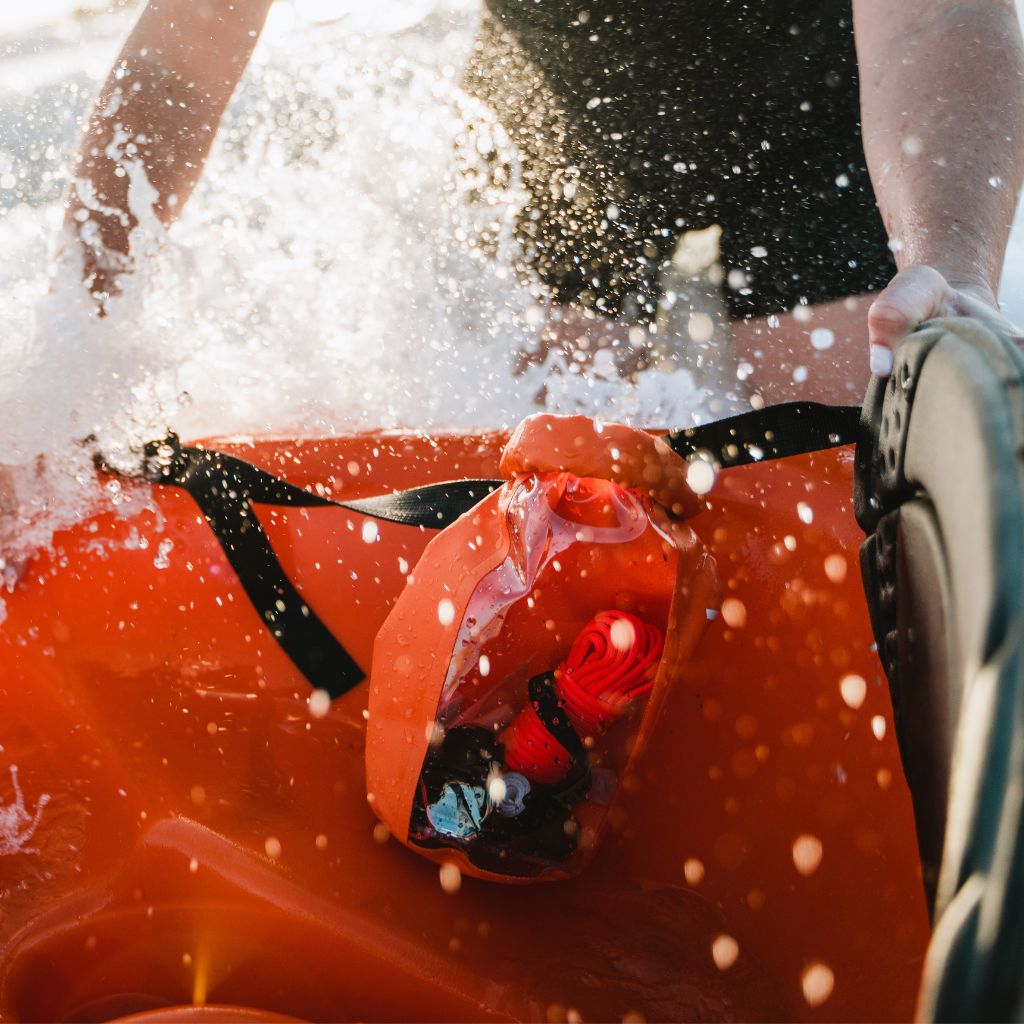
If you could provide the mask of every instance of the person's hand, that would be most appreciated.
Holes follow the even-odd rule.
[[[55,253],[56,260],[60,263],[67,260],[71,251],[76,250],[80,253],[82,282],[95,304],[96,315],[102,318],[108,316],[108,302],[122,293],[121,279],[132,271],[132,262],[130,257],[105,247],[96,230],[86,231],[83,224],[77,224],[72,228],[65,227],[59,238]],[[51,293],[56,286],[56,281],[51,281]],[[128,245],[126,231],[124,245]]]
[[[922,321],[938,317],[955,316],[971,317],[1000,332],[1019,345],[1024,346],[1024,333],[1000,313],[997,300],[989,287],[977,284],[959,284],[947,281],[935,268],[923,265],[914,265],[901,270],[875,299],[869,309],[868,318],[871,372],[879,376],[888,376],[892,370],[894,349],[903,338],[914,331]]]

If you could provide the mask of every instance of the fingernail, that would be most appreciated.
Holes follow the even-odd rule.
[[[869,366],[872,374],[882,377],[890,376],[893,368],[894,358],[892,350],[889,346],[882,344],[871,344],[869,348]]]

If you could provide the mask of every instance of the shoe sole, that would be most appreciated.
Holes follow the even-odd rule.
[[[972,320],[932,320],[898,347],[892,377],[872,382],[865,401],[857,457],[856,514],[868,537],[861,550],[861,565],[877,644],[890,683],[898,740],[914,804],[924,876],[936,924],[926,961],[918,1012],[922,1020],[1015,1020],[1024,1010],[1024,538],[1024,357],[1011,343]]]

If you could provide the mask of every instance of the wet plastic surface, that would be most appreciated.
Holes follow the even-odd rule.
[[[723,472],[694,527],[717,559],[725,600],[667,703],[638,771],[624,778],[608,835],[590,866],[576,879],[524,889],[459,878],[389,840],[367,804],[364,779],[366,684],[314,715],[308,685],[265,632],[188,497],[170,489],[151,495],[151,508],[120,521],[108,515],[59,536],[55,555],[40,555],[7,603],[0,634],[0,890],[0,1016],[6,1020],[102,1019],[205,999],[310,1019],[556,1019],[574,1008],[586,1019],[619,1019],[632,1010],[648,1019],[905,1019],[911,1016],[927,931],[909,799],[899,770],[889,704],[857,578],[849,451]],[[331,509],[260,513],[291,578],[362,666],[368,667],[373,637],[430,535]],[[457,476],[494,477],[501,439],[362,438],[322,442],[274,442],[231,450],[277,473],[355,497]],[[16,764],[21,804],[8,777]]]

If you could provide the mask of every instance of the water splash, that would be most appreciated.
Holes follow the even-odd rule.
[[[39,795],[34,812],[28,811],[18,779],[18,770],[16,765],[10,765],[10,773],[14,796],[14,800],[8,804],[0,804],[0,856],[6,856],[18,853],[37,853],[39,851],[27,845],[33,837],[39,826],[43,811],[51,797],[46,793]]]
[[[459,85],[479,17],[475,0],[391,0],[375,5],[299,3],[277,5],[225,120],[195,196],[169,233],[152,213],[153,192],[139,168],[130,168],[136,269],[100,319],[83,288],[76,244],[64,238],[46,253],[62,215],[59,174],[106,59],[91,58],[89,75],[56,71],[34,87],[58,113],[51,136],[29,141],[40,154],[17,171],[24,186],[0,217],[0,237],[10,258],[0,277],[0,465],[16,466],[17,546],[26,551],[109,500],[94,487],[93,457],[97,451],[116,468],[132,469],[142,444],[173,430],[186,437],[221,435],[327,435],[376,428],[470,429],[509,426],[540,407],[553,411],[585,411],[653,423],[692,423],[702,405],[688,372],[649,372],[626,384],[606,359],[582,373],[555,351],[524,366],[520,353],[533,349],[544,315],[537,285],[515,272],[514,222],[521,201],[513,146],[490,112]],[[502,188],[482,187],[472,161],[488,159],[497,148],[512,170]],[[17,130],[47,119],[3,104],[15,117],[0,146],[15,151]],[[103,43],[112,57],[125,26],[121,18]],[[10,528],[3,545],[11,557]]]

